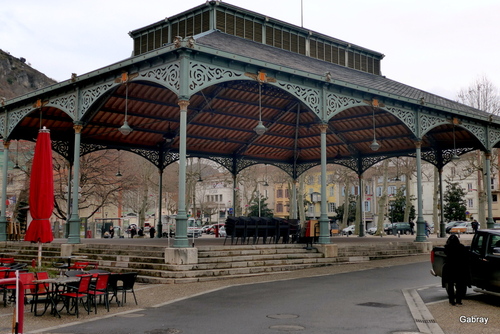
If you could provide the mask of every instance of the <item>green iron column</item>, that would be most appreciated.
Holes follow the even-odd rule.
[[[492,203],[491,182],[491,176],[490,172],[491,166],[490,160],[491,162],[491,153],[489,152],[485,152],[485,158],[486,167],[485,165],[486,173],[486,180],[485,184],[487,195],[488,211],[487,224],[487,228],[492,229],[490,228],[494,228],[494,223],[492,209]]]
[[[176,229],[174,243],[174,247],[179,248],[187,248],[189,245],[189,241],[187,237],[187,219],[185,199],[186,195],[186,150],[187,116],[187,108],[190,102],[186,100],[180,100],[178,103],[180,107],[180,122],[179,145],[179,185],[178,208],[176,219]]]
[[[327,213],[327,204],[326,173],[327,175],[326,168],[327,161],[326,148],[326,132],[328,125],[324,123],[319,125],[321,132],[321,201],[320,205],[321,211],[319,220],[320,228],[320,233],[318,242],[321,244],[329,244],[330,242],[329,221]]]
[[[156,237],[161,239],[162,235],[162,197],[163,189],[162,185],[163,173],[163,169],[159,168],[158,170],[159,174],[159,186],[158,207],[158,216],[157,220]]]
[[[416,149],[417,181],[417,208],[418,212],[417,217],[417,235],[415,241],[418,242],[423,242],[427,241],[425,230],[425,221],[423,217],[423,213],[422,190],[422,184],[421,161],[421,142],[420,140],[416,142]]]
[[[80,221],[78,203],[79,196],[78,192],[80,179],[79,180],[80,168],[80,153],[81,131],[83,127],[79,122],[75,122],[74,128],[75,132],[74,143],[74,156],[73,173],[72,194],[71,198],[72,202],[72,206],[71,215],[69,221],[68,220],[69,225],[68,244],[77,244],[81,243],[80,234]]]
[[[365,224],[364,203],[364,183],[363,174],[358,174],[359,194],[360,216],[359,233],[358,237],[365,237]]]
[[[442,180],[443,168],[439,167],[438,171],[439,175],[439,206],[440,208],[439,213],[440,217],[439,232],[439,237],[441,238],[445,238],[446,236],[446,225],[444,221],[443,199],[443,187]]]
[[[291,214],[291,218],[294,219],[298,219],[297,200],[297,181],[295,178],[292,182],[292,188],[291,192],[292,192],[291,196],[292,196],[289,208]]]
[[[2,176],[2,185],[1,204],[0,209],[1,207],[0,220],[0,241],[7,241],[7,228],[6,205],[7,195],[8,171],[9,151],[10,141],[4,141],[3,161]]]

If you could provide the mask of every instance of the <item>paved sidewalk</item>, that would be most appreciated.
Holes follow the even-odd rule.
[[[117,320],[116,315],[145,310],[149,308],[233,285],[258,283],[269,281],[335,274],[346,272],[418,262],[429,262],[429,254],[379,260],[367,262],[344,264],[287,272],[280,272],[268,275],[258,275],[250,277],[182,284],[137,284],[136,289],[139,305],[136,305],[130,297],[124,307],[118,307],[116,303],[112,303],[109,314],[101,305],[97,315],[82,313],[78,319],[74,316],[63,314],[60,319],[47,314],[41,317],[34,317],[27,307],[25,318],[25,333],[50,333],[50,329],[62,327],[81,322],[110,317]],[[477,299],[473,294],[464,301],[464,307],[450,307],[446,298],[446,293],[443,288],[443,300],[429,305],[428,310],[444,333],[498,333],[500,322],[497,318],[499,303],[494,301],[487,303]],[[414,236],[401,236],[400,238],[392,236],[377,237],[369,236],[365,238],[351,237],[332,237],[332,243],[353,243],[409,241],[414,240]],[[127,244],[162,245],[166,239],[101,239],[108,244],[120,243]],[[13,307],[0,307],[0,333],[10,333]],[[490,321],[486,326],[475,323],[464,324],[459,320],[462,315],[489,317]],[[223,240],[204,236],[196,240],[196,245],[207,244],[222,244]],[[430,241],[436,244],[444,244],[446,239],[430,237]],[[82,242],[100,242],[99,239],[82,239]],[[464,235],[462,241],[466,242],[472,238]],[[436,285],[440,285],[440,279],[436,277]],[[65,240],[56,240],[56,242],[65,242]],[[469,296],[473,290],[468,289]]]

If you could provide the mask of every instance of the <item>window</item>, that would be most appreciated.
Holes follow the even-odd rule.
[[[283,205],[282,203],[278,203],[276,207],[276,212],[282,213],[283,211]]]
[[[382,195],[382,187],[377,187],[376,190],[376,196],[381,197]]]
[[[472,192],[473,191],[473,187],[472,183],[468,183],[467,186],[467,190],[468,192]]]
[[[283,189],[277,189],[277,193],[276,197],[279,198],[283,198]]]
[[[474,200],[471,198],[467,200],[468,202],[468,206],[469,208],[473,208],[474,206]]]
[[[388,194],[390,196],[394,196],[395,194],[396,196],[397,188],[396,186],[388,186],[388,190],[387,188]]]
[[[366,212],[371,211],[371,202],[369,201],[365,201],[364,204],[364,211]]]
[[[332,197],[334,196],[334,186],[330,186],[332,187],[329,187],[329,196]]]
[[[493,202],[497,202],[498,201],[498,197],[497,194],[492,194],[492,200]]]
[[[331,212],[335,212],[336,207],[336,203],[328,203],[328,212],[333,213]]]

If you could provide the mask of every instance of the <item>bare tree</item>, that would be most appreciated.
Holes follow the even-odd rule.
[[[462,103],[483,111],[496,115],[500,114],[500,93],[496,86],[486,77],[482,76],[477,78],[468,88],[461,89],[458,94],[458,101]]]
[[[458,94],[458,101],[478,109],[498,116],[500,112],[500,94],[498,88],[484,76],[477,79],[467,88],[461,90]],[[485,159],[484,152],[477,151],[473,158],[469,158],[467,166],[464,170],[477,173],[478,190],[478,211],[479,215],[478,220],[482,228],[486,227],[486,222],[485,211],[487,198],[486,194],[485,187],[489,185],[490,180],[485,180],[484,174],[484,165]],[[492,163],[490,168],[493,176],[498,166]],[[494,156],[497,150],[493,150]],[[491,163],[497,160],[491,159]]]
[[[116,151],[98,151],[86,155],[80,158],[80,170],[79,208],[81,210],[91,210],[87,217],[91,217],[102,208],[117,203],[118,199],[118,194],[122,190],[124,185],[119,178],[115,175],[118,164]],[[54,155],[54,164],[55,204],[54,213],[59,219],[66,220],[68,216],[68,198],[72,193],[72,189],[68,187],[68,183],[70,170],[68,162],[59,155]]]

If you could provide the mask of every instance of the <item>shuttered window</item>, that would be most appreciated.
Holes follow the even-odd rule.
[[[350,68],[354,68],[354,52],[350,51],[347,52],[348,56],[348,62],[347,66]]]

